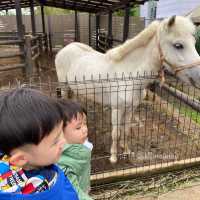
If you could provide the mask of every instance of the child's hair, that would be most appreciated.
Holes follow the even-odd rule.
[[[83,114],[87,115],[87,114],[86,110],[82,107],[80,103],[74,101],[62,99],[59,100],[61,106],[63,110],[64,116],[64,126],[66,126],[68,122],[70,122],[73,118],[77,119],[78,114],[84,115]]]
[[[59,103],[54,99],[47,96],[38,91],[33,89],[23,88],[15,89],[0,93],[0,151],[5,154],[9,154],[13,149],[17,148],[26,144],[39,144],[41,140],[51,132],[55,127],[55,126],[63,120],[63,113]]]

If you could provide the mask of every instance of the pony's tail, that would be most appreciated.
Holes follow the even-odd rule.
[[[68,54],[68,50],[66,46],[64,49],[60,50],[57,54],[55,58],[55,64],[57,76],[59,82],[66,82],[67,80],[67,73],[70,67],[70,54]]]
[[[75,46],[73,42],[72,43],[66,46],[57,53],[56,56],[55,61],[56,71],[59,83],[60,82],[66,82],[67,80],[67,74],[71,66],[72,60],[75,59],[76,59],[76,51],[74,51],[74,46]]]

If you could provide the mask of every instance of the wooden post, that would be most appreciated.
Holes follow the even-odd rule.
[[[31,18],[32,32],[33,35],[36,35],[36,31],[35,20],[34,7],[33,0],[30,0],[30,6]]]
[[[108,48],[112,48],[113,43],[112,45],[113,42],[112,39],[113,39],[112,36],[112,11],[109,11],[108,20]]]
[[[21,9],[20,0],[15,0],[16,17],[17,25],[17,35],[19,40],[23,40],[24,38],[24,30],[22,18],[22,14]],[[24,52],[24,44],[21,43],[19,46],[20,47],[20,51],[23,52]]]
[[[45,6],[41,5],[41,13],[42,25],[42,29],[44,34],[46,34],[45,23],[44,9],[44,7]]]
[[[50,52],[50,56],[54,55],[53,54],[52,47],[52,38],[51,40],[52,35],[51,30],[52,32],[51,27],[51,18],[50,17],[52,16],[48,16],[48,36],[49,46],[48,44]]]
[[[39,50],[39,54],[42,55],[43,53],[43,43],[42,45],[43,38],[42,40],[43,34],[38,34],[38,42]]]
[[[123,41],[126,41],[128,37],[129,31],[129,14],[130,8],[128,3],[125,8],[124,24],[123,33]]]
[[[48,50],[48,43],[46,31],[45,22],[44,7],[45,6],[41,5],[41,12],[42,26],[43,37],[45,42],[44,47],[45,45],[45,52],[49,51]]]
[[[91,46],[91,34],[92,36],[91,31],[91,13],[89,13],[89,23],[88,21],[89,27],[89,46]]]
[[[75,11],[75,41],[80,41],[79,33],[79,29],[78,18],[78,14],[76,9]]]
[[[97,13],[96,15],[96,50],[99,50],[99,42],[98,42],[100,30],[100,17]]]
[[[25,48],[26,52],[25,50],[26,56],[26,76],[27,78],[31,76],[33,71],[33,62],[32,57],[31,42],[31,37],[30,35],[26,35],[25,38]]]

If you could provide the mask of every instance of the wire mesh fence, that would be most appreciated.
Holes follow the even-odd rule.
[[[164,85],[160,86],[156,83],[147,86],[147,82],[153,82],[157,80],[157,74],[150,73],[149,75],[145,74],[134,77],[130,74],[127,78],[123,75],[110,78],[108,74],[104,79],[100,75],[98,80],[93,79],[89,80],[77,81],[65,83],[60,83],[54,82],[47,78],[44,80],[37,78],[33,78],[26,82],[17,82],[17,86],[29,87],[40,90],[46,94],[58,98],[72,98],[80,102],[87,111],[87,115],[89,135],[89,139],[94,145],[92,160],[92,173],[91,178],[93,185],[92,193],[96,199],[112,199],[114,195],[116,198],[125,192],[134,194],[135,187],[134,184],[137,185],[137,189],[146,188],[143,174],[149,174],[150,180],[148,188],[158,187],[152,181],[150,174],[154,172],[180,167],[184,167],[198,163],[200,160],[199,142],[200,144],[200,118],[199,109],[200,105],[199,100],[200,89],[195,88],[190,85],[182,83],[173,77],[169,77]],[[141,176],[137,180],[131,181],[130,177]],[[117,180],[119,194],[113,188],[116,184]],[[16,87],[16,82],[12,82],[9,87]],[[8,88],[7,85],[0,88],[4,90]],[[116,158],[113,163],[112,156]],[[109,192],[103,194],[103,190]],[[127,181],[122,182],[123,179]]]

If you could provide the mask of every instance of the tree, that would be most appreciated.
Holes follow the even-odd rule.
[[[140,16],[140,11],[139,6],[135,6],[131,8],[130,7],[129,16],[133,16],[138,17]],[[120,16],[124,16],[124,10],[120,9],[122,10],[120,10],[114,13],[116,14],[113,15]]]
[[[74,11],[71,10],[58,8],[50,7],[45,6],[44,9],[45,16],[46,15],[66,15]],[[36,7],[35,13],[36,15],[40,15],[41,14],[41,10],[40,7]]]

